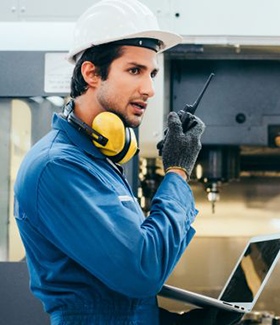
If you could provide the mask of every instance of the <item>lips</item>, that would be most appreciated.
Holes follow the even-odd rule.
[[[140,109],[145,109],[147,107],[147,103],[142,101],[134,101],[130,103],[132,104],[130,105],[132,105]]]
[[[147,103],[143,101],[134,101],[129,104],[133,107],[133,114],[138,115],[136,116],[140,116],[143,115],[145,110],[147,106]]]

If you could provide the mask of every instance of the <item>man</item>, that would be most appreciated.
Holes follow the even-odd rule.
[[[168,319],[168,324],[181,323],[181,317],[158,309],[156,296],[195,233],[191,225],[197,213],[190,188],[187,183],[201,147],[200,140],[205,125],[197,118],[189,115],[190,122],[196,125],[184,134],[179,116],[175,113],[170,114],[168,120],[168,131],[162,147],[163,162],[166,175],[153,200],[150,216],[145,219],[118,162],[123,162],[136,152],[124,143],[122,148],[113,149],[116,138],[123,132],[140,125],[149,100],[154,94],[153,80],[158,72],[156,53],[180,42],[180,37],[174,34],[159,31],[153,14],[144,6],[135,0],[103,0],[90,8],[79,20],[76,29],[76,42],[68,60],[75,63],[71,86],[71,100],[66,106],[62,115],[54,114],[52,130],[29,151],[20,168],[15,185],[15,216],[25,248],[33,293],[43,302],[46,312],[50,313],[52,325],[65,324],[159,324]],[[188,324],[203,317],[200,312],[198,317],[188,319]],[[109,126],[109,133],[104,135],[102,129]],[[110,131],[120,122],[117,131]],[[110,120],[112,116],[119,121]]]

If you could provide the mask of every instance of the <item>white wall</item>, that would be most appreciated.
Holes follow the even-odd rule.
[[[170,29],[184,35],[213,35],[280,36],[280,21],[279,17],[280,9],[280,1],[276,0],[234,0],[158,0],[140,0],[145,4],[157,15],[162,29]],[[87,8],[98,0],[83,0],[79,1],[55,0],[50,0],[46,2],[35,0],[1,0],[0,9],[0,22],[7,21],[75,21],[78,16]]]
[[[177,11],[181,15],[177,19],[173,17],[174,25],[174,30],[184,35],[235,35],[258,36],[280,36],[280,2],[277,0],[233,0],[183,0],[173,1],[174,7],[173,12]]]

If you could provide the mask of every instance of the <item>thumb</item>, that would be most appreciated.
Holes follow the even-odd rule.
[[[164,140],[160,140],[157,144],[157,146],[156,144],[157,149],[162,149],[164,142]]]
[[[175,133],[181,133],[183,132],[182,128],[182,124],[180,119],[177,113],[175,112],[170,112],[168,116],[168,127],[170,131],[170,132]]]

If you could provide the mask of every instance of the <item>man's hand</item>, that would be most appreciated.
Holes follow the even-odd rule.
[[[197,117],[189,113],[188,112],[189,123],[192,127],[184,133],[182,123],[177,113],[171,112],[168,117],[168,130],[165,138],[162,144],[162,156],[164,168],[166,172],[173,168],[180,170],[184,170],[186,172],[188,179],[189,179],[198,155],[201,148],[201,142],[200,140],[205,128],[204,123]]]

